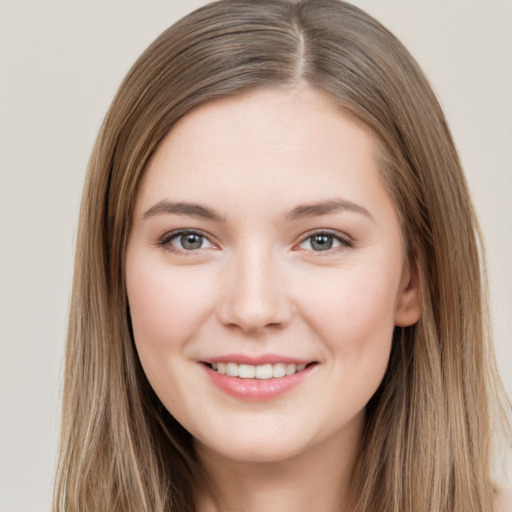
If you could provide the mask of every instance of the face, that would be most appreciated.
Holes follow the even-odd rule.
[[[322,445],[351,446],[359,437],[363,425],[365,406],[381,382],[388,360],[394,326],[414,324],[419,314],[418,293],[415,276],[404,260],[397,211],[379,176],[375,144],[367,128],[344,114],[320,94],[309,89],[287,90],[267,89],[211,102],[186,115],[168,134],[149,163],[137,198],[127,252],[126,282],[135,342],[142,366],[154,390],[168,410],[194,436],[197,448],[232,460],[273,461],[289,458]]]

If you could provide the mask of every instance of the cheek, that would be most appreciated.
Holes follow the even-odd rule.
[[[347,398],[346,408],[354,413],[363,409],[380,385],[388,364],[391,349],[394,326],[393,315],[394,296],[386,285],[376,286],[375,280],[368,280],[364,277],[347,284],[345,290],[338,294],[337,300],[332,302],[329,307],[330,322],[335,328],[329,338],[329,349],[333,355],[334,364],[332,368],[333,374]]]
[[[127,292],[134,335],[137,347],[140,352],[147,348],[163,350],[169,350],[180,347],[192,336],[210,310],[210,305],[213,301],[211,281],[201,276],[194,276],[187,272],[174,269],[170,266],[147,263],[142,266],[136,256],[127,260]]]
[[[374,332],[384,328],[388,331],[392,330],[396,299],[397,279],[376,274],[361,268],[361,270],[354,270],[340,271],[338,275],[327,275],[325,279],[304,283],[305,287],[301,296],[307,299],[303,303],[303,315],[325,330],[354,335],[346,337],[348,341],[359,338],[365,338],[364,333]]]
[[[142,366],[147,378],[154,390],[169,411],[180,411],[183,407],[183,390],[194,388],[194,383],[184,364],[176,364],[182,361],[187,362],[187,342],[196,336],[211,308],[213,287],[211,281],[202,276],[198,280],[182,269],[174,269],[168,265],[145,259],[139,255],[128,253],[126,281],[129,306],[136,349]]]
[[[309,299],[302,304],[303,315],[312,330],[323,340],[328,360],[334,361],[333,374],[343,380],[343,384],[358,394],[363,393],[368,400],[380,383],[388,363],[394,326],[394,313],[396,297],[396,281],[398,277],[393,274],[377,274],[370,271],[352,269],[340,273],[334,278],[309,283]]]

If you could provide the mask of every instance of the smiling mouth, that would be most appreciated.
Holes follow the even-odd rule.
[[[243,379],[259,379],[263,380],[287,377],[303,371],[307,368],[318,363],[314,362],[306,364],[291,364],[281,363],[256,365],[244,364],[239,364],[231,362],[219,362],[217,363],[204,363],[211,369],[220,374]]]

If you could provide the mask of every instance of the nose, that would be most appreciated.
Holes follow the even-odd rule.
[[[247,333],[253,333],[269,328],[281,328],[289,322],[293,313],[292,303],[286,292],[285,281],[281,266],[275,257],[269,251],[262,250],[258,247],[248,247],[233,254],[222,280],[223,284],[222,297],[218,310],[219,319],[226,326],[238,328]]]

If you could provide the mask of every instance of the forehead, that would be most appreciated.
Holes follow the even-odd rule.
[[[263,186],[270,192],[293,191],[297,198],[302,194],[323,194],[328,187],[337,186],[349,191],[365,183],[369,188],[378,179],[377,146],[371,133],[365,125],[346,114],[325,96],[309,88],[287,89],[262,89],[223,99],[211,101],[197,108],[180,120],[164,139],[148,164],[140,192],[142,196],[160,192],[167,187],[176,187],[198,193],[207,190],[211,195],[222,189],[226,193],[240,193],[240,189],[257,189]]]

